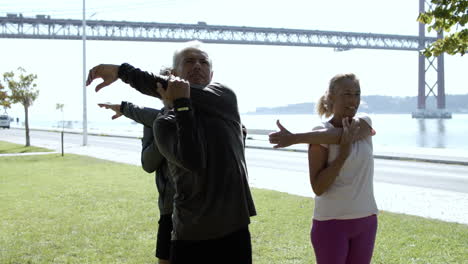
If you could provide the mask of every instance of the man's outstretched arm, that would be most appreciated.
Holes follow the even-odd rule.
[[[97,85],[95,91],[97,92],[103,88],[110,85],[120,78],[124,82],[130,85],[134,88],[143,93],[148,95],[160,98],[160,96],[156,90],[156,83],[160,81],[164,82],[164,78],[145,72],[126,63],[121,65],[105,64],[101,64],[94,67],[89,71],[87,80],[85,85],[89,85],[96,79],[102,78],[103,82]]]
[[[161,112],[161,110],[152,108],[145,107],[141,107],[133,104],[130,102],[122,101],[120,106],[120,110],[122,114],[138,123],[145,125],[145,126],[152,127],[154,122],[156,118]]]
[[[127,63],[124,63],[118,67],[118,76],[121,80],[137,90],[142,93],[154,97],[161,98],[161,95],[157,91],[157,83],[160,83],[165,89],[167,86],[167,76],[159,76],[136,68],[131,65]]]
[[[144,94],[159,98],[162,98],[157,89],[158,82],[163,88],[167,88],[168,77],[155,75],[145,71],[140,70],[127,63],[121,65],[102,64],[92,68],[89,73],[87,81],[87,85],[91,84],[94,79],[102,78],[104,81],[96,86],[96,92],[105,87],[111,84],[120,78],[124,82]],[[193,93],[191,97],[192,103],[197,109],[219,116],[224,119],[237,122],[240,122],[240,119],[237,106],[237,100],[234,92],[230,89],[222,85],[216,84],[211,84],[203,89],[193,88],[191,89]]]
[[[239,116],[237,104],[237,99],[235,93],[230,89],[222,85],[214,83],[204,87],[191,87],[191,101],[195,108],[219,116],[224,119],[239,122]],[[141,93],[159,98],[161,98],[161,96],[157,89],[157,83],[160,83],[164,90],[167,86],[168,78],[165,76],[158,76],[134,67],[129,64],[125,63],[119,66],[118,77],[123,81]]]
[[[157,116],[161,111],[161,110],[151,108],[143,107],[136,106],[129,102],[122,101],[121,104],[117,104],[101,103],[98,104],[100,107],[112,110],[115,114],[112,117],[112,119],[116,119],[123,115],[128,118],[133,120],[138,123],[142,124],[149,127],[152,127],[153,123]]]

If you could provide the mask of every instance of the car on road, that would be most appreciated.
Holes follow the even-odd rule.
[[[0,115],[0,127],[3,128],[8,128],[9,130],[10,126],[10,117],[7,115]]]

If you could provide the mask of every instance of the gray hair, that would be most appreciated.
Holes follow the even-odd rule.
[[[168,66],[162,66],[160,69],[159,75],[166,76],[167,76],[171,75],[172,69],[172,67]]]
[[[202,41],[194,40],[193,41],[185,42],[183,46],[175,51],[173,57],[173,64],[172,66],[173,70],[177,70],[181,62],[183,53],[189,50],[193,50],[202,52],[208,54],[208,52],[204,49]],[[208,57],[211,69],[213,67],[212,62],[210,57]]]

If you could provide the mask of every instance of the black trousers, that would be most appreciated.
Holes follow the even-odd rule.
[[[160,219],[158,223],[159,224],[158,228],[156,246],[156,254],[155,254],[157,258],[165,260],[169,260],[170,258],[171,242],[171,233],[173,228],[172,223],[172,214],[167,214],[163,215],[160,215]]]
[[[252,264],[252,250],[250,233],[248,227],[247,227],[220,238],[214,239],[197,241],[175,240],[171,242],[171,264],[189,264],[198,263],[221,264]]]

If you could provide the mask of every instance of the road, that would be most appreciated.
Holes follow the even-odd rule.
[[[423,162],[375,159],[375,181],[387,183],[459,192],[468,193],[468,166],[452,165]],[[247,148],[246,153],[248,167],[262,168],[282,171],[286,174],[291,171],[308,175],[307,154],[301,152],[273,151]],[[139,153],[141,149],[140,140],[133,138],[94,136],[88,136],[88,144],[93,147],[112,150],[114,149],[119,152],[127,152],[136,157],[136,162],[130,162],[137,165],[140,163],[139,157]],[[41,146],[47,146],[59,150],[60,142],[60,134],[58,133],[39,131],[31,131],[32,145],[35,145],[35,140],[39,140]],[[6,137],[14,142],[23,143],[24,139],[24,131],[13,129],[11,130],[0,130],[1,138]],[[71,134],[65,133],[65,151],[71,148],[75,148],[80,146],[82,142],[82,136],[78,134]]]
[[[451,221],[460,222],[468,224],[468,166],[423,162],[375,159],[375,182],[374,186],[377,203],[381,209],[396,212],[405,213]],[[281,151],[247,148],[246,153],[250,184],[254,187],[276,190],[309,197],[313,197],[308,178],[307,154],[302,152]],[[87,155],[136,165],[140,165],[140,157],[141,143],[139,139],[122,137],[94,136],[88,135],[88,147],[81,146],[83,137],[79,134],[71,134],[65,133],[65,152]],[[60,134],[55,132],[31,131],[31,144],[60,150]],[[4,140],[17,143],[24,143],[24,130],[16,129],[0,130],[0,140]]]

